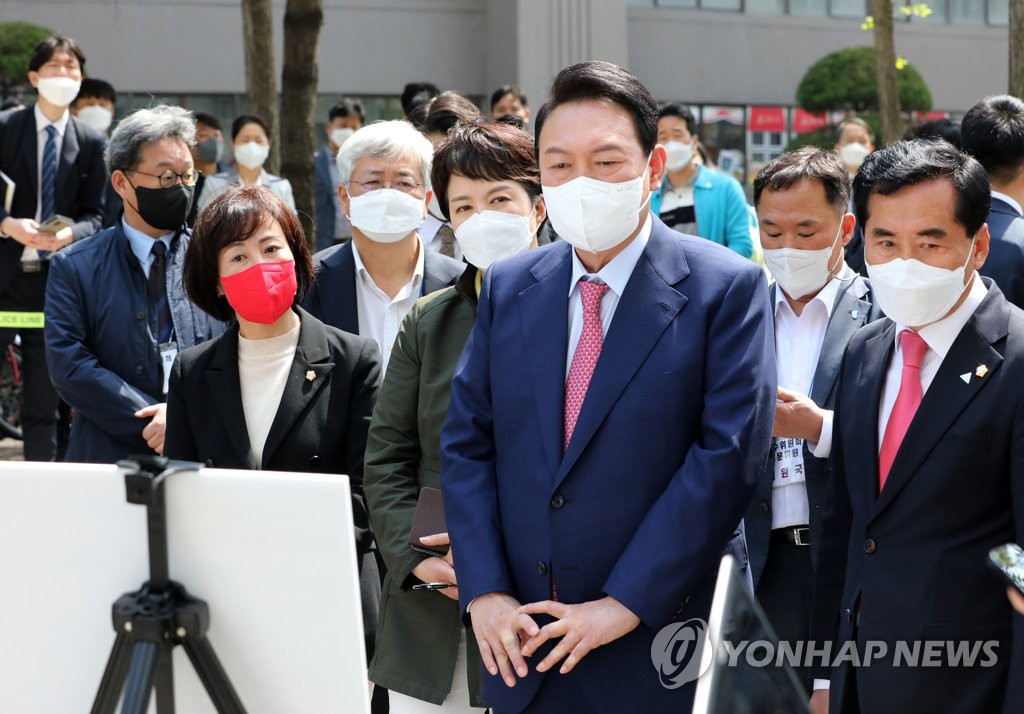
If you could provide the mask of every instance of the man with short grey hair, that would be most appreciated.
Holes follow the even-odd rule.
[[[327,324],[374,339],[381,351],[385,371],[399,325],[418,297],[452,285],[465,268],[464,263],[425,249],[417,231],[426,214],[430,191],[430,172],[433,148],[430,142],[407,121],[377,122],[356,131],[338,151],[337,162],[340,183],[338,191],[342,207],[352,226],[352,241],[320,251],[313,257],[318,279],[304,301],[304,307]]]
[[[185,226],[197,177],[190,151],[195,135],[194,117],[185,109],[163,105],[138,111],[122,120],[112,135],[105,154],[113,188],[125,203],[121,222],[53,256],[46,293],[45,339],[52,379],[62,398],[76,410],[67,455],[68,461],[109,463],[128,456],[163,451],[166,380],[176,352],[222,333],[225,327],[188,301],[182,287],[182,265],[190,234]]]

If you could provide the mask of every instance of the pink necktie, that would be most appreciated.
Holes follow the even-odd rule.
[[[922,400],[922,388],[920,376],[920,366],[928,347],[927,343],[913,330],[903,330],[900,335],[903,363],[900,388],[886,426],[879,455],[879,492],[883,488],[901,443]]]
[[[578,283],[583,309],[583,324],[582,331],[573,356],[566,384],[564,412],[564,433],[563,452],[568,447],[595,367],[601,351],[603,342],[602,323],[600,313],[601,300],[610,287],[606,284],[582,280]]]

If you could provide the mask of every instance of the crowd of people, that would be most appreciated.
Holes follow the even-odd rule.
[[[0,165],[12,200],[0,208],[0,313],[16,313],[25,327],[0,329],[0,343],[22,342],[25,459],[108,463],[147,452],[224,468],[345,474],[349,477],[373,712],[688,712],[695,685],[667,686],[651,659],[660,632],[670,624],[708,618],[719,561],[733,554],[780,640],[793,643],[995,642],[995,662],[969,668],[943,657],[932,667],[797,663],[796,678],[814,712],[1013,712],[1024,708],[1024,623],[984,563],[990,548],[1022,539],[1024,508],[1024,101],[1007,95],[982,99],[962,120],[915,126],[903,139],[877,149],[869,124],[852,117],[837,127],[834,150],[802,148],[774,158],[755,178],[751,207],[739,182],[713,168],[692,113],[680,104],[659,105],[638,78],[610,63],[589,61],[560,70],[536,114],[519,88],[502,86],[484,113],[464,95],[423,82],[405,87],[402,119],[368,123],[361,103],[345,98],[330,110],[324,145],[315,156],[315,235],[303,234],[288,180],[265,171],[272,127],[255,113],[235,117],[226,141],[219,118],[164,104],[132,112],[114,124],[117,97],[109,83],[83,77],[86,55],[72,38],[51,36],[36,47],[27,69],[36,104],[0,113]],[[409,542],[422,489],[442,491],[447,530]],[[770,701],[771,689],[746,694]]]

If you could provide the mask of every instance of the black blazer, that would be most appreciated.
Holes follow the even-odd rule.
[[[280,404],[263,449],[263,470],[345,474],[350,478],[359,555],[368,551],[372,541],[362,488],[362,470],[366,437],[381,378],[379,351],[372,341],[331,328],[298,308],[301,321],[297,350]],[[238,326],[236,322],[222,336],[180,352],[173,368],[167,400],[167,423],[164,455],[170,458],[204,462],[210,466],[234,469],[254,469],[242,406],[238,361]]]
[[[985,263],[979,272],[983,275],[992,278],[1009,301],[1019,307],[1024,308],[1024,219],[1012,206],[997,198],[993,198],[987,223],[991,234],[990,251]]]
[[[100,134],[71,116],[63,137],[58,166],[55,211],[76,221],[72,229],[76,241],[98,232],[102,226],[107,175],[103,160],[105,140]],[[10,214],[5,211],[0,200],[0,221],[9,216],[20,218],[34,218],[37,209],[39,173],[38,150],[34,106],[23,109],[0,113],[0,167],[16,184]],[[16,272],[24,245],[14,240],[0,240],[0,291],[6,288]],[[10,140],[8,130],[17,133],[9,165],[6,158]]]
[[[833,469],[815,580],[813,641],[834,640],[833,656],[855,636],[862,656],[866,640],[886,642],[889,656],[855,672],[861,711],[914,713],[951,712],[1021,712],[1024,708],[1023,617],[1013,614],[1002,583],[986,567],[988,549],[1024,536],[1024,312],[1011,305],[990,278],[983,279],[990,291],[958,335],[928,389],[897,454],[884,489],[878,494],[878,417],[885,376],[895,343],[895,324],[887,319],[872,323],[853,336],[842,367],[832,451]],[[949,641],[975,648],[975,643],[997,642],[995,663],[978,666],[988,659],[982,651],[974,667],[893,667],[896,641]],[[850,673],[849,658],[831,670],[831,711],[840,714]]]
[[[836,297],[824,337],[812,384],[810,398],[822,409],[834,410],[839,372],[843,354],[854,333],[864,325],[883,316],[879,308],[872,304],[869,282],[847,268],[847,277],[853,275],[854,279],[843,283]],[[770,459],[759,480],[754,498],[745,515],[745,532],[751,571],[755,587],[761,578],[768,555],[772,520],[772,486],[774,478],[774,462]],[[831,472],[831,460],[815,458],[805,444],[803,454],[810,519],[810,552],[813,564],[816,560],[822,516],[824,511],[827,486]],[[771,304],[775,306],[777,283],[770,287]],[[785,355],[776,355],[779,360],[787,359]]]
[[[358,313],[356,293],[356,271],[351,240],[318,252],[313,256],[316,278],[314,284],[303,300],[302,307],[327,324],[354,334],[359,334]],[[422,282],[422,296],[455,284],[466,267],[465,263],[421,247],[424,251],[424,276]]]

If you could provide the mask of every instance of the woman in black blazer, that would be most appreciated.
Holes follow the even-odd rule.
[[[313,280],[311,257],[302,228],[289,207],[269,190],[256,186],[231,187],[199,213],[186,256],[183,281],[186,294],[197,306],[222,320],[236,319],[223,335],[179,353],[168,386],[165,457],[202,462],[214,467],[345,474],[350,478],[357,556],[364,584],[379,578],[371,549],[373,540],[362,490],[362,468],[367,432],[381,377],[379,352],[374,341],[327,326],[297,306]],[[363,592],[364,609],[376,613],[379,585],[376,594]]]

